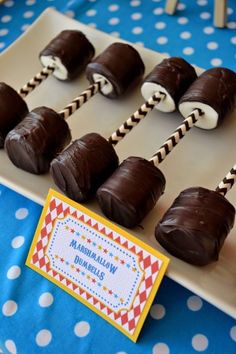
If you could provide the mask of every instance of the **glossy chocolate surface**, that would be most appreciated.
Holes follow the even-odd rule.
[[[161,171],[150,162],[140,157],[129,157],[121,163],[119,167],[101,187],[97,190],[97,198],[100,206],[103,212],[108,218],[117,223],[128,228],[132,228],[139,224],[149,211],[153,208],[165,189],[165,178]]]
[[[68,125],[58,113],[47,107],[38,107],[29,113],[7,136],[5,142],[5,148],[8,155],[13,164],[24,170],[34,174],[43,174],[49,170],[51,160],[67,145],[68,145],[71,139],[71,134]]]
[[[177,105],[181,97],[190,85],[197,79],[197,75],[194,68],[188,62],[183,59],[179,57],[170,57],[172,58],[167,58],[163,60],[160,64],[156,65],[152,71],[148,75],[144,80],[144,82],[150,82],[158,84],[165,88],[170,95],[174,101],[176,105]]]
[[[179,103],[188,102],[200,102],[208,105],[214,109],[219,115],[218,124],[219,125],[223,119],[228,113],[232,111],[235,105],[236,89],[236,73],[229,69],[228,68],[217,68],[213,68],[206,71],[201,74],[199,78],[193,83],[182,97]]]
[[[40,52],[39,57],[46,56],[59,57],[63,65],[67,68],[68,74],[68,79],[70,80],[74,78],[83,71],[94,55],[95,51],[94,47],[82,32],[77,30],[63,30],[59,35],[52,39],[48,45]]]
[[[0,148],[3,148],[5,138],[9,131],[15,127],[26,115],[28,112],[28,108],[25,102],[16,91],[5,83],[1,82],[0,85]]]
[[[116,98],[125,93],[129,89],[137,84],[141,79],[143,75],[144,71],[144,65],[142,60],[138,52],[131,46],[127,44],[121,43],[114,43],[108,47],[99,55],[91,62],[87,65],[86,72],[87,77],[90,83],[94,83],[93,75],[97,73],[102,75],[109,80],[113,87],[112,92],[105,96],[111,98]]]
[[[218,260],[219,254],[224,242],[234,223],[235,213],[235,209],[225,197],[214,191],[199,187],[193,187],[182,191],[157,225],[155,231],[155,236],[158,242],[171,254],[187,262],[195,265],[202,266],[212,262]]]
[[[75,141],[65,150],[52,161],[50,171],[55,183],[67,196],[76,201],[85,201],[92,197],[98,188],[112,173],[118,166],[118,157],[112,145],[104,138],[98,134],[94,133],[90,133]]]

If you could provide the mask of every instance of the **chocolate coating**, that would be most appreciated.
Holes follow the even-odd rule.
[[[16,91],[5,83],[1,82],[0,85],[0,148],[3,148],[5,138],[9,131],[15,127],[26,115],[28,112],[28,108],[25,102]]]
[[[200,102],[208,105],[214,109],[218,114],[218,125],[222,122],[223,118],[231,111],[232,111],[235,105],[236,85],[236,73],[229,69],[220,67],[210,69],[202,73],[198,79],[192,84],[182,97],[179,104],[186,102]]]
[[[5,141],[5,148],[8,155],[13,164],[26,171],[36,174],[43,174],[49,170],[51,160],[71,141],[71,134],[68,125],[58,113],[47,107],[38,107],[32,111],[11,131],[8,134]]]
[[[157,201],[164,191],[165,187],[165,178],[161,171],[150,162],[140,157],[129,157],[121,163],[119,167],[102,186],[98,189],[97,194],[98,202],[103,212],[108,218],[117,223],[128,228],[136,227],[147,214],[155,205]]]
[[[160,64],[156,65],[154,68],[147,76],[144,80],[144,82],[150,82],[158,84],[165,88],[170,95],[174,101],[176,105],[177,105],[181,97],[191,84],[197,79],[197,75],[195,69],[186,61],[182,58],[178,57],[170,57],[172,58],[167,58],[163,60]]]
[[[94,74],[99,74],[103,76],[108,79],[112,86],[112,89],[110,93],[106,94],[107,97],[112,98],[116,98],[123,94],[130,88],[136,84],[140,81],[144,72],[144,64],[138,52],[131,46],[127,44],[121,43],[114,43],[108,47],[99,55],[91,62],[87,65],[86,72],[87,77],[90,83],[94,83]],[[103,95],[105,93],[102,91]]]
[[[216,192],[200,187],[193,187],[182,191],[157,225],[155,231],[155,236],[158,242],[171,254],[189,263],[200,266],[204,266],[213,261],[217,260],[225,239],[234,223],[235,213],[235,209],[225,197]]]
[[[40,52],[39,57],[41,61],[41,56],[47,56],[60,58],[61,62],[66,68],[68,72],[68,79],[70,80],[74,78],[84,70],[87,65],[94,55],[95,51],[94,47],[82,32],[77,30],[65,30],[51,40],[49,44]]]
[[[69,197],[74,200],[79,202],[88,200],[92,196],[93,196],[97,189],[111,174],[118,166],[118,157],[112,145],[104,138],[98,134],[94,133],[90,133],[75,141],[66,149],[52,161],[50,171],[56,185]]]

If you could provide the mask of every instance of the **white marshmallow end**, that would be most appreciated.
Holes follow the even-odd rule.
[[[191,102],[183,102],[178,106],[180,113],[184,116],[182,117],[186,118],[197,108],[201,110],[204,114],[195,124],[195,126],[202,129],[209,130],[216,128],[218,124],[218,113],[210,106],[204,103],[198,102],[193,102],[195,101]]]
[[[174,101],[170,95],[164,87],[158,84],[151,82],[144,82],[142,86],[141,87],[141,93],[144,98],[146,101],[151,97],[158,92],[162,92],[166,95],[164,99],[159,103],[155,106],[156,109],[163,112],[172,112],[176,110],[176,106]]]
[[[101,92],[105,95],[106,95],[110,94],[113,90],[113,86],[109,80],[104,76],[100,74],[96,73],[95,74],[94,72],[93,77],[94,82],[101,80],[101,79],[105,79],[106,81],[106,85],[103,86],[101,90]]]
[[[43,66],[45,67],[50,65],[51,66],[55,66],[55,71],[54,69],[53,75],[57,78],[61,80],[67,80],[68,78],[68,73],[67,69],[62,63],[59,57],[49,56],[40,56],[40,59]]]

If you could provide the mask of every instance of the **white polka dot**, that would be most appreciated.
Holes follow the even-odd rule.
[[[153,12],[155,15],[159,15],[163,14],[164,11],[162,7],[157,7],[159,8],[155,8],[153,11]]]
[[[23,15],[24,18],[30,18],[34,16],[34,12],[32,11],[26,11]]]
[[[10,267],[7,273],[7,277],[9,280],[13,280],[19,277],[21,273],[21,268],[19,266],[15,265],[11,267]]]
[[[123,352],[118,352],[115,354],[126,354],[128,353],[121,351]]]
[[[236,342],[236,325],[232,327],[230,331],[230,336],[232,340]]]
[[[8,29],[1,29],[0,32],[0,36],[4,36],[8,34],[9,30],[8,32]]]
[[[181,11],[181,10],[185,10],[186,9],[186,5],[182,3],[178,3],[177,5],[177,9]]]
[[[158,343],[154,345],[152,352],[154,354],[168,354],[170,353],[168,345],[164,343]]]
[[[27,208],[19,208],[15,213],[15,215],[16,219],[20,220],[25,219],[28,215],[29,213]]]
[[[236,22],[232,21],[227,23],[227,27],[231,29],[236,29]]]
[[[138,20],[142,18],[142,14],[140,13],[133,13],[131,16],[132,19],[134,20]]]
[[[116,17],[109,19],[108,23],[111,25],[117,25],[120,21],[120,19],[118,18],[114,18]]]
[[[211,50],[214,50],[218,48],[218,43],[216,42],[208,42],[207,44],[207,48]]]
[[[75,12],[71,10],[69,10],[64,13],[67,17],[72,18],[76,17],[75,16]]]
[[[187,31],[183,31],[185,32],[181,32],[180,37],[180,38],[184,39],[188,39],[191,38],[191,33]]]
[[[114,31],[110,33],[111,35],[117,38],[121,37],[120,36],[120,33],[116,31]]]
[[[141,34],[143,32],[143,28],[141,27],[135,27],[132,29],[132,33],[135,34]]]
[[[50,331],[46,329],[42,329],[44,330],[41,330],[37,333],[36,338],[36,342],[38,346],[43,347],[47,346],[51,341],[52,337],[52,335]]]
[[[186,55],[192,55],[194,53],[194,49],[191,47],[187,47],[183,49],[183,53]]]
[[[8,15],[6,15],[2,17],[1,20],[2,23],[7,23],[11,21],[12,20],[12,16]]]
[[[155,24],[155,28],[161,30],[159,29],[164,29],[166,27],[166,23],[164,22],[158,22]]]
[[[118,10],[119,9],[119,5],[115,4],[111,4],[108,8],[109,11],[113,12]]]
[[[3,49],[5,47],[5,43],[4,42],[0,42],[0,49]]]
[[[215,67],[222,65],[222,60],[219,58],[213,58],[210,63],[211,63],[212,66],[217,66]]]
[[[134,1],[130,1],[130,5],[133,7],[141,6],[139,5],[142,3],[138,0],[132,0]]]
[[[97,13],[98,12],[94,9],[90,9],[92,10],[88,10],[86,13],[87,16],[90,17],[95,16]]]
[[[201,298],[199,296],[193,295],[194,296],[190,296],[187,301],[187,306],[189,309],[189,310],[193,311],[197,311],[201,309],[203,304]]]
[[[134,43],[136,43],[136,44],[142,47],[144,47],[144,43],[139,41],[138,41]]]
[[[234,11],[232,8],[227,8],[227,13],[228,15],[232,15]]]
[[[84,337],[88,335],[90,331],[90,327],[89,323],[85,321],[80,321],[82,322],[79,322],[75,325],[74,330],[75,335],[79,337]]]
[[[197,3],[199,6],[203,6],[207,5],[208,1],[207,3],[207,0],[198,0]]]
[[[11,353],[9,354],[17,354],[17,351],[16,346],[13,340],[8,339],[8,340],[5,341],[5,345],[6,349]]]
[[[201,352],[201,351],[205,351],[207,349],[208,345],[208,340],[206,336],[201,334],[196,334],[198,335],[194,335],[192,339],[192,345],[195,350]]]
[[[12,247],[16,249],[21,247],[24,244],[25,240],[24,236],[17,236],[12,240],[11,245]]]
[[[151,0],[154,2],[161,2],[163,0]]]
[[[231,39],[230,40],[232,44],[236,44],[236,35],[235,37],[231,37]]]
[[[12,300],[9,300],[5,302],[2,308],[2,311],[3,315],[7,316],[10,317],[8,316],[13,316],[16,312],[18,307],[16,302]]]
[[[14,1],[10,0],[9,0],[5,2],[4,5],[6,7],[10,7],[14,6]]]
[[[215,32],[215,29],[213,27],[209,26],[208,26],[203,29],[203,30],[205,34],[211,34]]]
[[[200,14],[200,18],[206,20],[211,18],[211,14],[208,12],[203,12]]]
[[[166,310],[165,312],[165,307],[163,305],[159,304],[154,304],[151,308],[150,313],[151,317],[158,320],[163,318],[165,316]]]
[[[30,6],[35,4],[36,2],[36,0],[27,0],[26,3],[27,6]]]
[[[96,28],[97,26],[97,24],[95,23],[89,23],[88,26],[92,28]]]
[[[168,38],[163,36],[159,37],[158,37],[156,41],[158,44],[162,45],[167,43],[168,42]]]
[[[54,300],[53,296],[50,292],[46,292],[42,294],[41,295],[39,298],[39,305],[42,307],[47,307],[51,306]]]
[[[25,24],[23,25],[22,25],[21,29],[22,31],[26,31],[30,26],[29,24]]]
[[[187,19],[189,18],[183,17],[179,17],[177,20],[178,23],[182,25],[187,24],[189,20]]]

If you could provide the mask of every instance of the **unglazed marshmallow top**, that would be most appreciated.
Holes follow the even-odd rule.
[[[83,71],[94,55],[95,51],[93,46],[90,42],[82,32],[77,30],[63,30],[59,35],[52,39],[50,43],[40,52],[39,56],[41,63],[45,66],[51,65],[56,67],[55,68],[53,75],[62,80],[69,80],[73,79]]]
[[[196,108],[201,109],[204,113],[203,118],[194,125],[204,129],[211,129],[215,128],[222,123],[223,119],[235,108],[236,86],[236,73],[229,69],[220,67],[210,69],[202,73],[198,79],[192,84],[182,97],[179,103],[179,109],[181,113],[185,118]]]
[[[122,95],[129,89],[137,84],[141,79],[143,75],[144,71],[144,65],[142,60],[139,54],[136,49],[131,46],[132,45],[116,42],[118,43],[114,43],[108,47],[99,55],[91,62],[87,65],[86,72],[87,77],[91,84],[93,83],[101,78],[105,78],[108,84],[104,86],[101,91],[104,95],[110,98],[116,98]]]
[[[163,60],[160,64],[156,65],[152,71],[148,74],[143,83],[141,88],[141,92],[146,101],[153,95],[157,92],[165,93],[166,97],[158,104],[156,105],[156,109],[165,112],[171,112],[175,110],[181,97],[191,84],[197,79],[197,75],[194,68],[186,61],[184,59],[177,57],[171,57]]]

